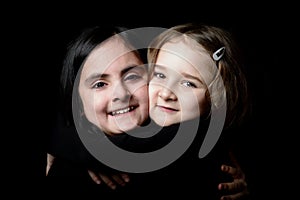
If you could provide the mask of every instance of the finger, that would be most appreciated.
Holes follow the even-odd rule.
[[[125,182],[129,182],[130,180],[130,178],[128,174],[122,173],[120,175],[123,179]]]
[[[55,157],[48,153],[47,154],[47,161],[46,172],[46,176],[47,176],[50,169],[54,161]]]
[[[51,166],[47,165],[46,168],[46,176],[47,176]]]
[[[237,170],[232,176],[235,178],[241,178],[245,179],[245,175],[239,164],[239,163],[236,158],[232,150],[231,152],[230,150],[229,155],[230,159],[234,167],[232,168],[235,168]]]
[[[221,169],[222,171],[227,173],[231,175],[232,175],[232,176],[237,174],[237,169],[228,165],[223,164],[221,167]]]
[[[109,187],[114,190],[115,188],[116,190],[116,186],[112,180],[107,176],[103,174],[100,173],[98,174],[104,183]]]
[[[242,192],[230,195],[225,195],[220,198],[220,200],[240,200],[245,199],[246,195],[247,197],[249,193],[245,191],[246,192]]]
[[[240,169],[241,168],[232,167],[228,165],[224,165],[224,163],[221,167],[221,170],[226,173],[230,175],[235,179],[238,179],[242,178],[242,179],[244,178],[244,174],[243,173]]]
[[[88,173],[89,175],[96,184],[100,184],[101,182],[100,178],[97,176],[97,174],[90,170],[88,170]]]
[[[221,190],[225,190],[229,192],[241,192],[247,189],[247,184],[244,180],[240,179],[237,179],[232,182],[225,183],[221,183],[218,185],[218,189]]]
[[[54,156],[48,153],[47,154],[47,162],[52,163],[55,158]]]
[[[125,186],[125,182],[121,176],[118,175],[120,174],[116,175],[112,175],[113,180],[118,184],[122,186]]]

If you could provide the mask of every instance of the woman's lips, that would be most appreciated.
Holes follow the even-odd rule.
[[[124,108],[120,109],[110,112],[109,111],[109,115],[116,116],[128,113],[136,109],[138,107],[136,106],[131,106]]]

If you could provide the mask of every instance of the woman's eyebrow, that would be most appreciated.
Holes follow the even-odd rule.
[[[95,73],[91,74],[85,81],[85,84],[89,85],[91,83],[95,80],[96,80],[107,77],[110,75],[108,74]]]
[[[121,71],[121,75],[122,75],[135,68],[139,66],[136,65],[129,65],[129,66],[122,70]]]
[[[96,80],[102,79],[110,76],[109,74],[101,73],[95,73],[91,74],[85,81],[85,85],[86,84],[88,85]],[[141,68],[141,66],[137,65],[129,65],[129,66],[122,70],[121,71],[121,75],[123,75],[129,71],[133,69]]]

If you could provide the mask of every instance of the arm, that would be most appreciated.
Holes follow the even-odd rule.
[[[89,175],[93,181],[97,184],[101,184],[103,182],[109,187],[112,189],[116,189],[117,185],[124,186],[130,180],[128,175],[126,173],[116,172],[113,174],[106,174],[99,172],[97,173],[91,170],[87,170]],[[47,152],[47,157],[46,176],[47,176],[50,169],[52,165],[55,160],[55,157],[52,155],[48,153]]]
[[[113,170],[108,170],[106,166],[102,165],[102,164],[93,158],[85,148],[80,139],[77,133],[75,126],[68,126],[64,125],[62,116],[58,115],[56,123],[52,131],[49,139],[47,156],[46,177],[52,165],[55,161],[55,157],[59,157],[70,161],[75,165],[80,164],[85,166],[89,175],[95,183],[100,184],[103,182],[112,189],[115,189],[117,185],[123,186],[129,181],[129,177],[127,174],[123,173]]]

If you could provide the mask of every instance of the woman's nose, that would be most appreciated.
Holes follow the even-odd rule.
[[[120,101],[127,101],[130,97],[131,96],[130,92],[126,86],[122,83],[118,83],[115,88],[113,92],[112,102],[113,100],[113,102]]]

